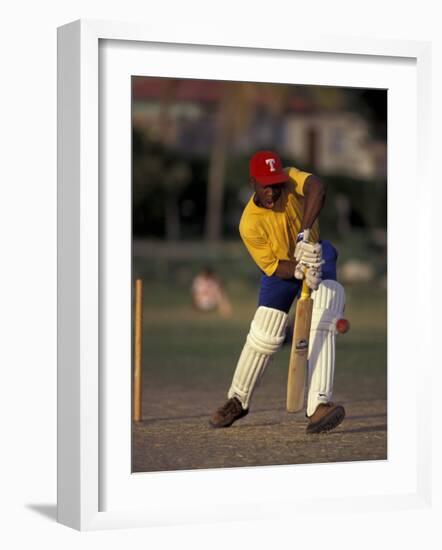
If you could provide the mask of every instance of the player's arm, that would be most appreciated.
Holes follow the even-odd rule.
[[[278,265],[274,273],[277,276],[283,279],[293,279],[297,263],[295,260],[279,260]]]
[[[305,181],[303,189],[304,197],[304,206],[301,230],[308,228],[309,230],[317,218],[324,205],[326,194],[326,187],[323,181],[316,176],[310,174]]]
[[[324,205],[326,193],[325,184],[317,176],[300,171],[292,167],[289,172],[291,178],[295,185],[295,192],[304,197],[303,212],[301,223],[301,231],[297,238],[297,243],[295,251],[294,259],[297,263],[295,265],[295,276],[298,280],[306,278],[308,286],[313,289],[317,288],[321,280],[321,267],[323,263],[322,256],[322,248],[320,243],[313,243],[307,242],[306,229],[310,230],[312,227]],[[285,271],[291,269],[291,265],[287,266],[281,266],[282,277]]]
[[[302,230],[307,228],[310,229],[318,216],[325,202],[326,189],[325,185],[317,176],[309,175],[305,181],[303,186],[304,206],[303,217],[301,227]],[[289,279],[293,278],[297,263],[296,260],[280,260],[277,268],[274,274],[284,279]]]

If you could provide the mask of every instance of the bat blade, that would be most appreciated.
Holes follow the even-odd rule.
[[[297,301],[295,323],[289,364],[287,388],[287,400],[286,407],[288,412],[296,412],[304,408],[307,366],[309,343],[313,301],[310,297],[302,298]]]

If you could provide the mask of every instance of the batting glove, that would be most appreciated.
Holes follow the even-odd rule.
[[[320,277],[321,271],[321,267],[324,262],[322,258],[322,245],[319,243],[310,243],[303,239],[308,239],[308,231],[306,235],[302,232],[298,236],[298,241],[295,250],[295,259],[297,263],[294,276],[301,281],[304,278],[307,271],[311,270],[311,279],[314,281],[317,275]]]
[[[295,278],[301,280],[305,278],[307,286],[312,290],[317,290],[318,287],[322,280],[322,270],[314,268],[309,268],[302,264],[298,264],[295,271]]]
[[[307,269],[305,276],[307,286],[312,290],[317,290],[318,287],[322,280],[322,270]]]
[[[299,263],[306,265],[312,268],[318,268],[323,264],[322,255],[322,245],[319,243],[310,243],[303,241],[299,241],[296,246],[295,251],[295,260]]]

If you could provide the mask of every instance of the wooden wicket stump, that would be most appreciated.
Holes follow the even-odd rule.
[[[135,302],[134,325],[134,362],[133,385],[133,419],[136,423],[142,420],[142,365],[143,331],[143,282],[141,279],[137,279],[135,285]]]

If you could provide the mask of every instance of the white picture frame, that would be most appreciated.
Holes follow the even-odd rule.
[[[397,120],[389,126],[389,181],[403,180],[405,189],[411,192],[418,163],[421,183],[430,180],[424,177],[428,166],[430,103],[428,98],[430,73],[430,43],[414,41],[376,40],[341,36],[312,39],[299,34],[294,37],[282,34],[278,42],[267,44],[262,38],[253,43],[240,40],[201,44],[185,35],[161,36],[143,25],[96,21],[76,21],[58,29],[58,522],[80,530],[146,526],[266,517],[284,517],[284,513],[309,513],[311,503],[339,501],[342,513],[356,508],[364,511],[429,505],[431,491],[430,436],[426,415],[430,408],[425,388],[429,386],[431,361],[421,361],[419,381],[408,378],[402,385],[417,398],[409,408],[407,429],[413,434],[408,441],[401,440],[397,411],[403,402],[399,393],[394,393],[396,380],[389,378],[389,448],[393,453],[386,464],[376,463],[369,465],[370,472],[380,480],[372,489],[355,489],[355,483],[365,473],[349,464],[311,465],[302,475],[313,480],[293,497],[284,490],[288,483],[298,483],[295,467],[273,468],[242,468],[216,472],[210,471],[132,475],[126,470],[128,448],[121,461],[106,462],[107,456],[113,454],[115,441],[109,443],[105,436],[108,410],[103,404],[119,384],[103,385],[103,331],[112,281],[103,282],[109,265],[104,244],[109,226],[101,221],[103,211],[111,217],[122,197],[127,202],[128,195],[104,198],[103,186],[106,179],[99,170],[104,127],[100,126],[105,108],[99,90],[103,84],[101,64],[110,63],[112,52],[106,54],[106,44],[124,46],[123,50],[155,46],[147,55],[152,59],[158,54],[163,62],[176,59],[180,51],[197,52],[205,58],[205,73],[196,65],[192,74],[210,78],[208,67],[219,52],[233,60],[245,55],[262,56],[278,61],[284,71],[294,54],[318,58],[324,67],[336,61],[365,65],[374,60],[389,67],[404,65],[404,78],[411,78],[417,89],[409,91],[409,111],[416,114],[416,120],[410,120],[411,139],[403,137]],[[389,292],[389,364],[396,365],[401,361],[404,373],[412,373],[413,362],[419,358],[414,347],[401,357],[394,344],[410,332],[397,307],[399,291]],[[389,257],[389,278],[400,284],[400,271],[410,247],[416,246],[421,257],[429,257],[431,238],[417,248],[416,234],[411,232],[405,248],[396,236],[405,225],[397,215],[395,227],[388,238],[395,245]],[[227,501],[229,492],[223,493],[221,488],[240,483],[247,487],[241,513],[228,510],[222,513],[211,505],[211,494],[216,493],[220,503]],[[423,184],[418,197],[404,198],[416,209],[420,231],[430,236],[431,187]],[[420,315],[431,317],[430,293],[418,288],[417,294],[408,298],[410,317],[420,308]],[[130,440],[127,406],[113,425],[121,448]],[[119,175],[127,181],[128,142],[120,162]],[[326,488],[313,485],[315,479],[326,480],[331,471],[335,482]],[[409,164],[407,171],[396,162],[400,146]],[[125,66],[125,53],[117,48],[123,72],[115,71],[116,77],[132,68]],[[151,504],[141,505],[137,499],[148,490]],[[356,86],[356,75],[347,74],[341,82]],[[419,346],[428,349],[430,334],[423,334]],[[111,491],[103,491],[103,484],[111,484],[121,474]],[[128,353],[127,338],[119,353],[123,356]],[[114,254],[126,253],[125,242]],[[123,119],[123,145],[128,134]],[[127,320],[127,295],[122,317]],[[252,492],[259,482],[262,493]],[[384,478],[393,480],[381,489]],[[171,491],[177,491],[177,498],[170,498]],[[164,76],[175,76],[165,68]],[[119,274],[127,281],[127,270]],[[158,68],[154,76],[163,75]]]

